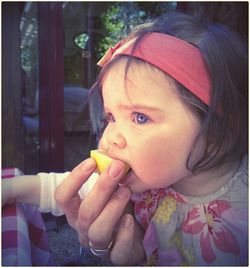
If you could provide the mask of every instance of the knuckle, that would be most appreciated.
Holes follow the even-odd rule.
[[[90,227],[88,231],[88,237],[91,242],[98,245],[101,245],[105,243],[110,242],[112,234],[111,232],[110,234],[110,230],[109,230],[102,225],[101,227],[100,224],[96,223],[93,223]]]
[[[117,185],[115,185],[108,180],[100,180],[97,186],[98,187],[98,191],[99,191],[103,193],[109,192],[113,191],[116,186]]]
[[[89,228],[92,222],[92,217],[89,215],[79,215],[79,227],[82,233],[83,232],[87,232],[87,231]]]
[[[88,204],[83,201],[78,211],[78,217],[77,215],[78,220],[79,228],[82,232],[86,233],[86,237],[89,230],[91,227],[92,229],[94,225],[95,226],[94,222],[95,222],[99,214],[97,210],[92,207],[91,208]],[[100,228],[99,231],[100,233]]]
[[[77,179],[81,174],[80,170],[79,172],[79,168],[77,165],[77,167],[73,169],[68,177],[73,183],[76,179],[77,181]]]
[[[99,229],[99,233],[94,224],[92,224],[89,229],[88,232],[88,236],[89,240],[93,242],[93,243],[97,243],[97,245],[100,241],[102,242],[103,233],[101,231],[101,234]]]
[[[110,178],[106,173],[102,173],[100,176],[100,179],[98,180],[97,187],[101,190],[105,191],[109,191],[113,190],[112,191],[117,187],[118,183],[118,181],[111,179]]]

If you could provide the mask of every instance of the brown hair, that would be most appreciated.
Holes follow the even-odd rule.
[[[150,32],[157,32],[169,34],[186,41],[199,48],[204,58],[211,78],[212,88],[211,102],[209,107],[201,101],[177,81],[176,82],[181,97],[190,108],[200,118],[201,124],[201,128],[200,132],[197,136],[187,161],[187,168],[193,172],[217,167],[227,162],[232,162],[241,159],[247,151],[248,145],[248,109],[247,105],[248,77],[247,52],[247,47],[238,36],[238,35],[223,25],[215,24],[203,24],[192,17],[188,15],[177,12],[173,12],[163,16],[155,20],[139,26],[129,35],[128,39],[136,37],[137,39],[136,45],[143,40],[144,35]],[[104,126],[100,116],[101,114],[102,100],[99,89],[103,74],[113,65],[112,62],[104,67],[91,91],[90,98],[90,113],[92,117],[93,127],[100,135]],[[191,161],[193,152],[198,148],[202,139],[206,141],[205,150],[200,159],[194,163]],[[130,63],[134,58],[130,57],[127,66],[128,71]]]

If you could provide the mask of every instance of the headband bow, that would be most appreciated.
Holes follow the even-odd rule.
[[[105,54],[97,64],[102,67],[119,55],[126,55],[138,58],[147,62],[162,70],[180,83],[205,103],[209,106],[211,95],[211,87],[209,74],[205,62],[199,49],[185,41],[169,35],[154,32],[146,34],[140,42],[134,47],[136,40],[136,38],[130,40],[126,42],[121,41],[113,47],[109,48]]]

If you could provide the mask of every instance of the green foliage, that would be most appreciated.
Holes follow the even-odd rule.
[[[105,52],[110,46],[114,46],[117,42],[127,36],[133,27],[143,22],[147,18],[146,13],[142,10],[138,9],[133,2],[122,2],[120,3],[116,3],[109,8],[101,17],[102,22],[105,28],[106,36],[100,41],[98,49],[98,57],[101,58]]]
[[[21,64],[23,69],[27,72],[29,72],[31,69],[31,58],[32,52],[31,48],[27,47],[26,47],[21,50]]]
[[[101,58],[108,48],[115,45],[119,41],[128,35],[132,28],[136,27],[135,26],[153,18],[176,8],[176,2],[134,2],[131,1],[127,2],[117,2],[109,7],[107,11],[101,15],[101,20],[103,25],[104,25],[106,37],[102,38],[97,49],[98,58]]]
[[[89,40],[89,38],[88,34],[84,33],[83,33],[79,34],[79,35],[75,37],[74,41],[76,45],[82,49],[86,49],[86,45],[88,40]]]

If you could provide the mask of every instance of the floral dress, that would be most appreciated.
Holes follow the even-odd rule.
[[[201,197],[192,197],[182,195],[170,188],[164,189],[151,190],[139,195],[133,195],[132,199],[137,220],[145,230],[143,245],[147,256],[145,265],[156,266],[169,266],[188,265],[193,266],[198,265],[202,266],[227,265],[248,265],[248,168],[247,157],[245,157],[239,169],[233,177],[227,183],[214,193]]]

